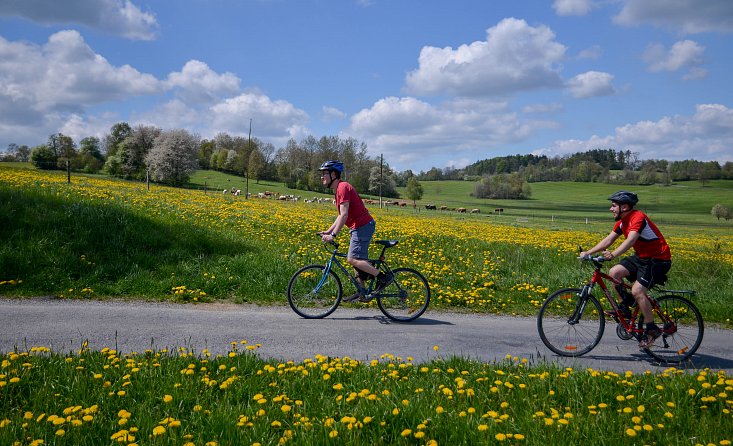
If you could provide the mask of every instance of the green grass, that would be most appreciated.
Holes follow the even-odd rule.
[[[730,396],[733,380],[723,372],[700,371],[693,374],[671,369],[659,374],[621,374],[532,364],[520,357],[489,364],[458,358],[436,358],[420,365],[388,354],[367,364],[347,358],[329,358],[317,355],[300,363],[261,360],[241,342],[234,342],[228,355],[217,357],[185,350],[126,353],[108,350],[58,354],[39,348],[0,355],[0,444],[98,445],[103,444],[268,445],[282,443],[300,445],[349,444],[509,444],[515,445],[589,444],[729,445],[733,437]]]
[[[63,172],[44,172],[0,166],[0,267],[0,294],[8,296],[52,295],[75,298],[103,298],[112,297],[198,301],[220,300],[285,305],[287,283],[291,275],[303,264],[324,262],[326,254],[312,234],[329,226],[335,215],[333,205],[236,197],[226,194],[152,186],[149,191],[142,183],[77,176],[68,185]],[[371,207],[378,223],[377,237],[401,239],[400,245],[388,253],[391,266],[414,266],[428,278],[432,293],[431,307],[461,311],[534,316],[545,297],[555,289],[577,285],[590,276],[590,270],[580,268],[573,255],[578,245],[589,246],[609,232],[612,222],[605,210],[596,224],[566,222],[550,224],[539,218],[518,223],[510,210],[503,217]],[[695,300],[707,323],[732,324],[733,314],[733,241],[725,222],[716,226],[670,225],[663,228],[675,255],[669,288],[698,290]],[[561,185],[577,189],[580,199],[566,189],[567,202],[581,204],[584,184]],[[268,184],[261,185],[278,192],[294,193]]]

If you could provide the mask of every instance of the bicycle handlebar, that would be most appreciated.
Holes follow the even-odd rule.
[[[604,257],[602,256],[598,256],[594,257],[589,255],[588,256],[580,257],[581,256],[577,257],[579,259],[583,261],[593,261],[601,263],[606,261],[608,260]]]

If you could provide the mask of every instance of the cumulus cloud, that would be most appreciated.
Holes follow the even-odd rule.
[[[240,92],[240,79],[232,73],[219,74],[210,69],[206,63],[196,60],[191,60],[186,63],[180,72],[169,73],[166,84],[168,88],[175,89],[177,94],[184,102],[202,104],[208,104],[229,96],[234,95]]]
[[[261,93],[255,91],[244,93],[234,97],[226,99],[209,108],[212,118],[211,127],[223,132],[236,134],[241,132],[243,128],[248,128],[249,119],[253,119],[253,125],[259,137],[283,138],[296,137],[300,136],[308,120],[308,116],[306,112],[283,100],[273,100]]]
[[[258,91],[242,92],[239,78],[230,73],[217,73],[206,64],[196,60],[189,61],[178,71],[172,72],[163,80],[139,71],[128,65],[114,66],[88,46],[78,31],[60,31],[50,36],[46,44],[40,45],[24,42],[11,42],[0,36],[0,147],[10,143],[37,144],[45,140],[46,135],[60,131],[78,140],[87,136],[100,136],[100,129],[107,131],[115,122],[126,121],[132,125],[143,124],[167,128],[186,128],[209,138],[222,131],[240,135],[247,133],[250,119],[254,120],[258,136],[285,142],[289,137],[301,138],[307,134],[308,115],[287,101],[273,100]],[[92,107],[109,102],[126,102],[136,97],[163,99],[160,103],[144,110],[132,109],[128,117],[109,114],[91,115],[87,114]]]
[[[652,72],[667,71],[677,71],[684,68],[690,68],[694,70],[692,78],[696,79],[705,74],[706,70],[698,67],[704,62],[704,54],[705,48],[693,41],[689,40],[683,40],[675,43],[669,50],[662,44],[650,44],[646,49],[643,55],[643,59],[647,64],[647,69]]]
[[[587,14],[595,6],[591,0],[555,0],[552,6],[556,14],[560,16],[582,16]]]
[[[85,42],[77,31],[61,31],[52,35],[46,44],[39,45],[23,42],[12,42],[0,37],[0,111],[12,110],[12,113],[2,113],[4,119],[14,119],[27,123],[44,121],[44,117],[59,112],[79,112],[88,106],[126,98],[137,95],[154,94],[161,90],[160,82],[152,75],[141,73],[128,65],[117,67],[112,65],[103,57],[95,53]]]
[[[508,17],[487,31],[487,40],[462,45],[455,49],[451,48],[423,47],[418,58],[419,67],[406,76],[406,88],[409,93],[420,96],[442,95],[471,96],[503,96],[522,91],[556,87],[562,84],[558,65],[565,56],[566,47],[555,40],[555,35],[550,28],[543,26],[532,27],[523,20]]]
[[[580,99],[601,96],[613,95],[615,92],[612,82],[614,76],[608,73],[595,71],[590,71],[580,74],[574,77],[567,82],[566,87],[570,94],[575,98]]]
[[[689,34],[708,32],[733,32],[733,3],[729,0],[626,0],[622,9],[618,15],[614,17],[614,21],[619,24],[630,26],[645,24],[650,24]]]
[[[388,97],[378,101],[370,108],[361,110],[352,117],[350,125],[344,133],[369,142],[369,151],[374,154],[384,153],[397,168],[413,165],[415,161],[422,161],[432,155],[451,153],[454,157],[474,160],[480,158],[490,146],[523,140],[540,128],[554,127],[556,123],[541,121],[522,122],[517,114],[507,109],[506,103],[486,103],[482,101],[459,100],[447,102],[436,106],[412,97]]]
[[[346,118],[346,113],[337,108],[329,106],[324,106],[322,109],[322,120],[325,121],[340,120]]]
[[[733,161],[733,152],[729,151],[733,144],[733,110],[722,104],[698,104],[692,116],[679,115],[664,117],[656,121],[642,121],[617,127],[613,135],[603,136],[595,135],[586,140],[572,140],[556,141],[552,146],[536,151],[535,154],[560,155],[600,148],[616,148],[639,153],[643,159],[658,159],[677,160],[694,158],[700,160]]]
[[[58,24],[62,25],[81,24],[100,31],[117,34],[129,39],[140,40],[155,40],[158,28],[158,24],[153,14],[143,12],[131,0],[37,0],[29,1],[0,1],[0,16],[19,16],[40,24]]]

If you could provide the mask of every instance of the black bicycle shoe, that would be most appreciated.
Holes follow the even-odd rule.
[[[357,292],[349,296],[342,298],[343,301],[348,303],[349,302],[354,302],[364,297],[361,293]]]

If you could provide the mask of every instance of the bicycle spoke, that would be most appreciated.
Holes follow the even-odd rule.
[[[562,289],[552,294],[545,302],[539,312],[537,321],[539,334],[544,344],[555,353],[562,356],[580,356],[590,351],[598,344],[604,331],[605,323],[600,304],[593,296],[589,296],[583,312],[577,318],[571,317],[577,314],[580,289]]]
[[[703,321],[699,312],[692,302],[680,296],[669,295],[658,298],[659,309],[655,311],[655,317],[663,331],[663,335],[655,341],[653,345],[644,350],[654,358],[667,363],[676,363],[686,360],[696,352],[702,340],[704,329]]]
[[[385,315],[391,319],[404,322],[413,320],[419,317],[428,308],[430,297],[430,291],[426,280],[421,274],[414,270],[407,268],[399,268],[392,271],[394,275],[394,280],[387,288],[377,295],[377,302],[380,309]]]
[[[324,278],[323,274],[325,267],[320,265],[309,265],[295,273],[288,286],[288,301],[291,307],[296,313],[305,318],[320,318],[328,316],[336,309],[341,300],[342,287],[339,278],[331,270]]]

